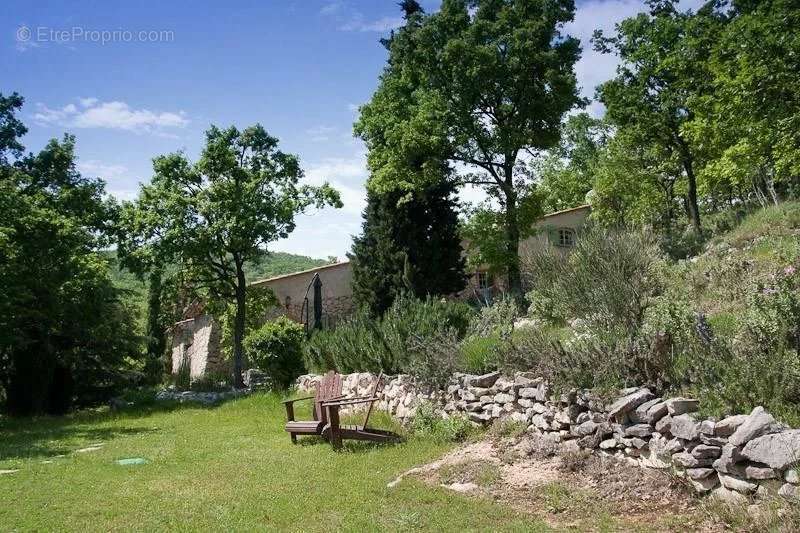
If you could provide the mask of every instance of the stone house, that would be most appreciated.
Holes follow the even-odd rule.
[[[353,304],[351,284],[352,280],[352,269],[348,260],[298,272],[261,280],[251,283],[250,287],[267,287],[271,289],[279,304],[279,313],[299,322],[314,325],[314,284],[315,278],[320,280],[323,327],[331,325],[337,320],[349,315],[353,310]]]
[[[585,225],[591,212],[589,204],[563,210],[545,215],[534,224],[534,231],[532,235],[520,242],[519,251],[520,257],[524,260],[526,254],[535,249],[547,246],[552,246],[559,250],[567,251],[574,246],[578,234]],[[482,265],[470,274],[466,288],[458,295],[458,299],[477,301],[483,303],[489,303],[497,296],[506,290],[505,281],[502,277],[494,276],[487,265]]]
[[[250,287],[269,287],[276,297],[279,305],[265,320],[281,314],[311,327],[315,325],[315,283],[319,292],[318,308],[322,327],[329,327],[351,314],[354,309],[352,290],[352,270],[349,260],[294,273],[277,276],[253,282]],[[220,329],[209,316],[197,315],[175,324],[172,345],[172,367],[174,373],[185,357],[189,359],[193,379],[212,369],[221,368],[222,363],[219,352]],[[535,223],[534,233],[520,243],[519,251],[522,257],[530,250],[544,246],[553,246],[566,251],[574,246],[577,235],[588,220],[590,207],[585,205],[545,215]],[[466,289],[453,297],[459,299],[487,303],[505,290],[502,278],[493,276],[487,267],[479,267],[469,275]]]

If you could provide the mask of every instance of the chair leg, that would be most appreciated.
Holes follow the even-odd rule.
[[[297,437],[295,433],[290,433],[291,442],[294,444],[297,444]]]
[[[340,429],[339,412],[339,406],[328,406],[326,407],[328,418],[328,422],[330,429],[329,440],[334,450],[339,450],[342,446],[342,441]]]

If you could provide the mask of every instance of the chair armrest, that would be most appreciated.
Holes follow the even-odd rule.
[[[313,396],[309,396],[305,397],[298,398],[292,399],[290,399],[282,401],[283,404],[290,404],[295,402],[298,401],[313,399],[315,397]]]
[[[380,400],[380,397],[374,396],[376,397],[370,397],[352,398],[340,400],[326,401],[320,402],[324,406],[340,406],[363,403],[368,403]]]

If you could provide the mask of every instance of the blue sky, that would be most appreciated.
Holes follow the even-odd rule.
[[[364,206],[366,172],[363,145],[350,134],[358,105],[370,99],[387,55],[378,40],[402,21],[395,1],[296,0],[255,2],[148,1],[130,2],[4,1],[0,20],[0,93],[20,92],[27,100],[21,116],[30,129],[23,141],[29,150],[39,150],[49,139],[70,132],[76,134],[79,168],[84,174],[104,178],[111,194],[123,199],[133,199],[140,183],[149,181],[153,156],[182,149],[194,160],[202,147],[203,131],[211,124],[245,127],[258,122],[280,140],[282,149],[299,155],[309,183],[329,181],[343,193],[344,209],[328,209],[299,217],[296,231],[288,239],[273,244],[272,249],[319,257],[333,255],[343,258],[360,226],[360,213]],[[587,43],[594,28],[612,29],[614,22],[645,8],[638,0],[592,0],[579,2],[575,21],[567,30],[584,42],[584,56],[576,69],[585,94],[591,97],[595,85],[613,74],[615,58],[593,54]],[[428,12],[437,9],[438,0],[421,2]],[[475,199],[479,194],[467,190],[464,199]],[[603,111],[596,103],[589,109],[597,115]],[[698,5],[696,0],[683,1],[688,8]]]

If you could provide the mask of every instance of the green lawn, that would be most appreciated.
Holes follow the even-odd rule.
[[[81,531],[138,530],[340,530],[363,531],[418,529],[445,530],[546,530],[544,523],[486,500],[471,498],[406,479],[395,489],[387,489],[385,484],[407,468],[432,460],[449,446],[415,438],[396,446],[354,446],[335,454],[327,444],[313,441],[293,447],[282,429],[284,414],[277,395],[255,395],[214,408],[176,406],[138,410],[123,414],[85,413],[71,417],[30,420],[0,419],[0,469],[20,469],[14,474],[0,475],[0,531],[61,530]],[[138,466],[118,466],[116,459],[144,457],[149,463]],[[75,451],[99,442],[105,443],[99,450],[79,453]]]

